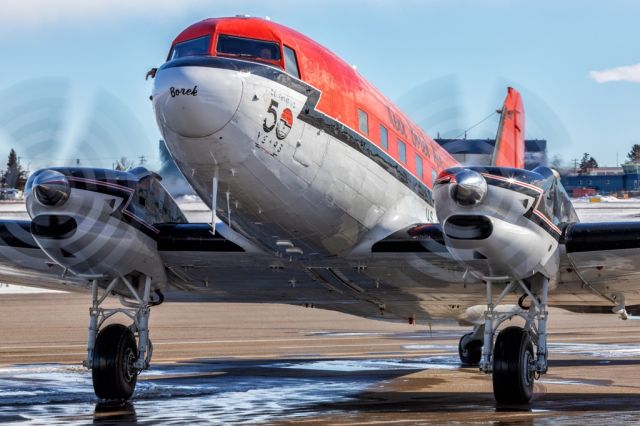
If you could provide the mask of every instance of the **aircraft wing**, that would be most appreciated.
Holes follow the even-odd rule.
[[[279,255],[268,250],[261,250],[222,223],[212,234],[210,224],[188,224],[153,176],[144,169],[127,173],[93,170],[89,180],[86,170],[59,169],[36,172],[30,185],[48,193],[39,194],[42,199],[70,191],[71,196],[62,206],[34,202],[32,192],[27,199],[34,221],[0,221],[0,282],[66,290],[86,290],[91,278],[139,273],[154,277],[157,287],[170,300],[232,302],[290,303],[334,310],[371,318],[402,318],[410,321],[434,318],[461,318],[469,307],[485,303],[485,286],[466,269],[486,261],[482,256],[459,263],[447,249],[440,224],[416,224],[401,230],[374,244],[369,252],[352,256],[319,257]],[[640,293],[636,291],[637,265],[640,260],[640,227],[634,223],[619,224],[575,224],[565,229],[559,279],[549,298],[550,304],[576,310],[609,309],[625,298],[624,305],[640,304]],[[160,214],[178,220],[147,223],[142,218]],[[166,209],[162,212],[155,211],[160,204]]]
[[[617,312],[622,305],[631,313],[640,313],[640,278],[640,222],[603,222],[599,223],[574,223],[565,228],[561,239],[560,270],[555,287],[549,296],[550,305],[578,312]],[[451,305],[456,293],[458,293],[458,304],[465,307],[483,303],[480,283],[470,276],[464,277],[465,269],[447,252],[440,224],[418,224],[395,233],[372,246],[373,259],[379,259],[385,267],[391,267],[388,260],[395,256],[400,263],[393,266],[399,274],[408,274],[407,269],[415,268],[424,274],[424,286],[429,288],[432,295],[445,300]],[[464,283],[466,294],[459,294],[453,283]],[[452,283],[444,288],[443,282]]]
[[[155,225],[158,231],[156,238],[157,252],[166,272],[166,283],[162,289],[165,301],[264,303],[285,303],[333,310],[366,317],[388,319],[409,318],[418,314],[423,319],[426,315],[415,296],[404,294],[397,288],[376,286],[375,281],[353,269],[349,263],[335,259],[328,263],[304,263],[245,248],[217,232],[213,234],[209,223],[165,223]],[[0,282],[63,291],[90,291],[90,281],[65,270],[41,249],[32,234],[32,221],[2,220],[0,224]],[[63,255],[71,259],[79,254],[65,251]],[[137,253],[127,253],[126,257],[135,257]],[[387,307],[385,300],[391,302]]]
[[[83,289],[87,288],[86,281],[65,273],[64,269],[50,259],[37,245],[30,231],[31,221],[13,220],[0,220],[0,282],[4,283],[67,291]]]
[[[234,302],[288,303],[334,310],[372,318],[427,318],[432,317],[423,304],[421,291],[415,291],[423,277],[397,280],[393,277],[371,278],[357,260],[337,256],[329,258],[287,254],[260,247],[223,223],[216,222],[215,234],[208,223],[188,223],[184,215],[153,173],[141,168],[125,172],[104,169],[52,168],[34,172],[25,186],[25,202],[32,221],[4,221],[0,223],[0,282],[66,290],[88,289],[92,280],[111,294],[129,297],[131,287],[140,286],[141,277],[152,278],[151,292],[162,292],[163,300]],[[117,280],[129,276],[129,285]]]
[[[275,257],[270,254],[250,252],[218,233],[212,235],[210,223],[158,224],[157,248],[167,273],[168,285],[165,291],[168,300],[195,301],[287,303],[330,309],[367,317],[415,319],[436,318],[460,318],[468,307],[483,303],[483,286],[466,271],[446,250],[440,224],[417,224],[401,230],[374,244],[369,257],[354,259],[333,259],[320,262],[303,262]],[[557,286],[550,294],[550,304],[579,312],[608,312],[617,305],[640,305],[640,294],[637,283],[640,276],[640,222],[619,223],[579,223],[568,226],[564,231],[560,273]],[[88,289],[87,281],[67,273],[41,250],[30,232],[31,221],[0,221],[0,282],[70,291]]]
[[[640,279],[640,222],[602,222],[600,223],[578,223],[570,225],[564,231],[563,240],[565,250],[561,257],[560,284],[576,292],[589,292],[598,296],[602,300],[608,300],[610,307],[640,304],[640,287],[638,283]],[[579,297],[574,300],[566,300],[561,306],[575,311],[588,312],[598,311],[595,307],[583,306]]]

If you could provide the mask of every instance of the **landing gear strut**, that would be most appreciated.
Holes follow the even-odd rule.
[[[99,295],[99,280],[92,280],[92,306],[90,310],[90,319],[87,352],[87,357],[83,363],[85,367],[91,369],[95,395],[102,399],[113,400],[128,400],[135,390],[138,374],[149,367],[153,349],[149,336],[148,325],[151,306],[159,304],[163,300],[152,301],[150,297],[151,285],[151,277],[141,277],[137,290],[126,277],[121,276],[112,280],[106,287],[102,295]],[[122,307],[111,309],[103,308],[102,304],[107,297],[120,283],[124,287],[132,300],[127,300],[120,296]],[[102,327],[105,320],[121,312],[134,322],[128,327],[120,324],[112,324]]]
[[[520,280],[511,281],[494,302],[491,282],[487,282],[487,309],[485,313],[484,340],[480,370],[493,376],[494,395],[498,403],[513,404],[520,404],[529,402],[533,394],[534,379],[547,372],[548,366],[547,335],[547,297],[549,280],[542,276],[536,276],[525,282]],[[495,308],[510,292],[520,288],[532,303],[527,309],[520,307],[505,313],[496,313]],[[512,326],[504,329],[498,334],[494,346],[493,341],[496,330],[505,321],[516,316],[523,318],[525,322],[524,327]],[[522,298],[519,304],[522,306]]]

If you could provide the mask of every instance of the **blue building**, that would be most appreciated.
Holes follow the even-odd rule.
[[[593,189],[600,194],[605,195],[622,192],[640,192],[640,163],[628,163],[619,168],[601,168],[591,170],[588,174],[564,176],[562,178],[562,183],[566,190],[571,194],[583,189]]]
[[[561,180],[567,192],[571,194],[584,192],[586,190],[604,195],[625,192],[640,194],[640,162],[636,163],[628,163],[618,167],[591,169],[588,174],[563,176]],[[459,162],[464,165],[489,165],[494,149],[495,139],[442,139],[438,138],[434,140],[448,151]],[[525,140],[525,168],[530,170],[541,165],[547,165],[547,140]]]

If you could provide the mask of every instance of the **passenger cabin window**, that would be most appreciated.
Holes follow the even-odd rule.
[[[209,55],[210,41],[210,35],[197,38],[178,43],[172,48],[170,55],[169,60],[171,60],[183,57],[194,56],[205,56]]]
[[[255,59],[275,62],[280,61],[281,57],[279,44],[275,42],[260,40],[239,37],[222,34],[218,36],[217,49],[217,54],[231,55],[251,59]]]
[[[415,156],[416,166],[416,174],[419,178],[423,178],[423,165],[422,158],[418,155]]]
[[[382,125],[380,125],[380,143],[382,147],[386,150],[388,149],[388,133],[386,128]]]
[[[360,109],[358,109],[358,125],[359,129],[363,134],[368,135],[368,116],[366,112]]]
[[[300,78],[295,51],[288,46],[284,46],[285,70],[288,73],[296,77],[296,78]]]
[[[398,156],[401,162],[406,163],[406,148],[405,143],[400,140],[398,140]]]

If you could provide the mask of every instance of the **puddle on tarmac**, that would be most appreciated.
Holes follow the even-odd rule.
[[[25,420],[35,424],[67,423],[84,423],[106,419],[113,420],[123,414],[125,421],[140,420],[147,422],[178,423],[182,424],[196,422],[225,424],[239,422],[259,423],[279,419],[313,415],[318,406],[325,403],[334,403],[348,400],[375,383],[405,374],[410,370],[420,370],[430,368],[457,368],[457,359],[453,357],[433,357],[417,359],[311,360],[280,361],[271,363],[260,361],[208,361],[188,363],[157,365],[141,376],[133,399],[130,404],[98,404],[93,392],[90,373],[81,367],[55,364],[24,365],[0,368],[0,422]]]

